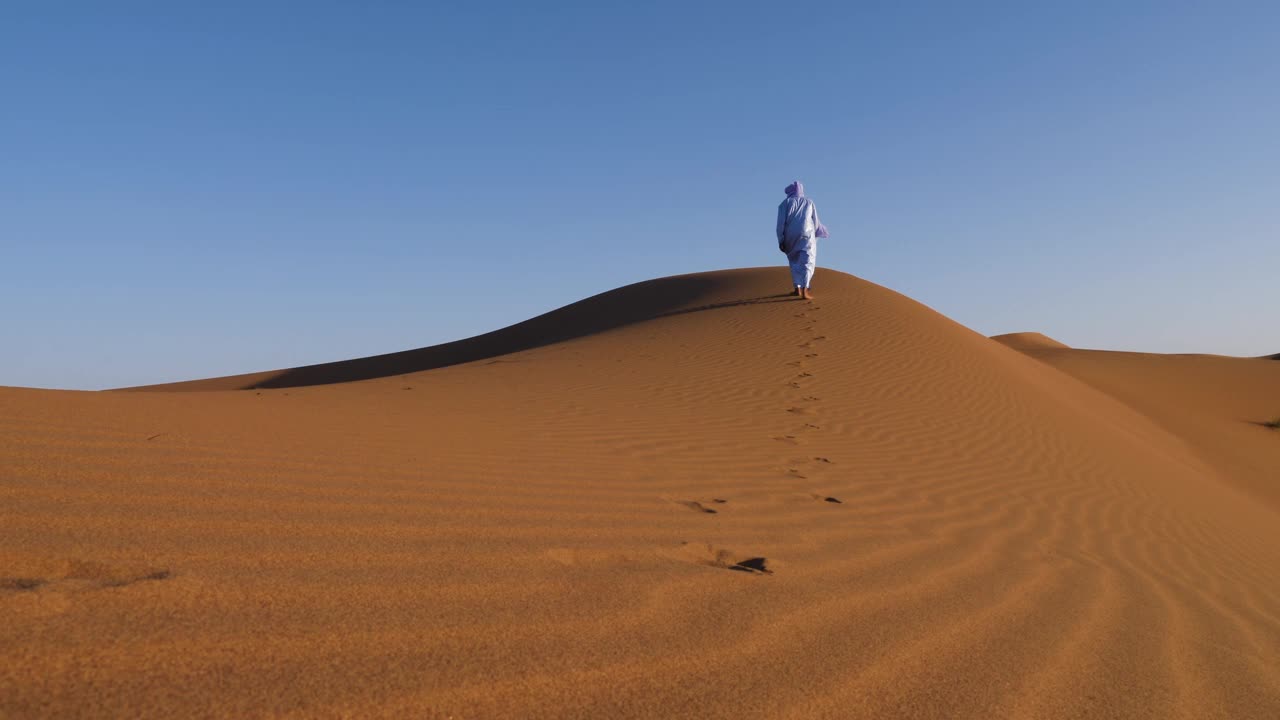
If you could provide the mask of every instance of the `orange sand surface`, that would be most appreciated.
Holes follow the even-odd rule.
[[[1013,333],[995,336],[992,339],[1012,348],[1022,351],[1049,349],[1069,349],[1069,346],[1040,333],[1032,332],[1024,332],[1022,333]]]
[[[1280,363],[1273,360],[1077,351],[1038,335],[994,342],[897,293],[842,273],[820,269],[812,303],[788,297],[785,267],[676,276],[622,288],[495,333],[431,348],[341,363],[118,392],[0,389],[0,717],[843,718],[1280,718],[1280,432],[1263,425],[1280,415]]]

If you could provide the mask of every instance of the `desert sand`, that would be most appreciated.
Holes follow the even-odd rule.
[[[1280,718],[1280,433],[1264,424],[1280,415],[1280,363],[1273,360],[1075,350],[1034,332],[989,339],[900,294],[846,274],[820,268],[812,303],[790,298],[785,267],[685,275],[628,286],[495,333],[437,347],[320,366],[102,393],[0,387],[0,717],[845,718]]]

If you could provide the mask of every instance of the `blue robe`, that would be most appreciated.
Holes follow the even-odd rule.
[[[787,255],[793,279],[793,285],[803,288],[809,288],[816,266],[817,238],[826,236],[826,230],[819,220],[814,203],[803,195],[803,186],[798,181],[787,188],[788,196],[778,207],[777,234],[779,249]]]

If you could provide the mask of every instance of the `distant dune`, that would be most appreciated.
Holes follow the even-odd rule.
[[[1166,355],[1025,346],[1023,351],[1125,402],[1196,449],[1199,456],[1212,460],[1223,480],[1244,490],[1280,512],[1280,462],[1274,437],[1258,430],[1259,425],[1280,416],[1280,373],[1266,360],[1209,355]]]
[[[1069,349],[1069,346],[1037,332],[1020,332],[993,336],[992,339],[1014,349],[1024,350],[1037,349]]]
[[[790,298],[787,270],[773,267],[687,275],[627,286],[490,334],[430,348],[308,367],[102,393],[0,388],[0,717],[855,718],[1280,718],[1280,438],[1259,424],[1280,414],[1280,364],[1268,360],[1073,350],[1033,332],[988,339],[891,290],[820,268],[813,303]]]

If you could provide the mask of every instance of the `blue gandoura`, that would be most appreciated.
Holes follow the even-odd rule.
[[[785,188],[787,198],[779,205],[776,228],[779,249],[787,255],[792,275],[795,295],[805,298],[811,298],[809,287],[815,270],[817,238],[828,238],[828,231],[819,221],[815,204],[804,196],[803,186],[798,180]]]

